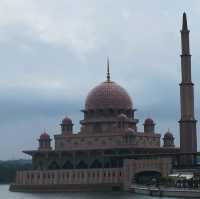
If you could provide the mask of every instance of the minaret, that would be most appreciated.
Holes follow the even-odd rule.
[[[110,82],[110,69],[109,58],[107,56],[107,82]]]
[[[180,149],[181,153],[196,153],[197,151],[197,145],[196,126],[196,122],[194,114],[194,92],[192,80],[191,75],[191,59],[189,41],[189,31],[187,26],[187,22],[186,13],[184,13],[183,16],[183,21],[181,33],[181,43],[182,47],[181,62],[182,82],[180,84],[180,92],[181,114],[181,118],[179,122],[180,128]],[[185,157],[184,159],[184,163],[182,164],[192,164],[193,162],[193,158]]]

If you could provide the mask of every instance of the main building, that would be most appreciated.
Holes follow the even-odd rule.
[[[64,118],[61,123],[61,133],[54,135],[55,147],[51,147],[51,138],[46,132],[42,133],[39,139],[39,146],[37,150],[23,151],[32,157],[32,170],[28,171],[18,171],[16,177],[16,181],[9,189],[17,191],[39,191],[46,190],[44,191],[102,190],[120,189],[127,190],[131,184],[135,181],[141,180],[141,176],[152,176],[156,177],[161,176],[167,176],[180,166],[192,167],[195,163],[197,150],[196,137],[196,121],[194,115],[194,103],[193,84],[191,80],[191,58],[189,44],[189,31],[187,25],[186,15],[184,12],[183,19],[183,24],[181,32],[182,44],[181,66],[182,72],[182,81],[180,85],[181,103],[180,136],[180,148],[174,145],[174,137],[172,133],[166,132],[163,138],[163,144],[161,144],[161,134],[155,132],[155,123],[153,119],[148,118],[143,122],[144,128],[143,132],[138,132],[137,125],[139,120],[135,118],[135,108],[129,95],[126,90],[111,79],[109,69],[109,61],[107,64],[107,75],[106,80],[91,90],[86,98],[84,110],[82,110],[84,117],[80,122],[81,125],[80,132],[74,133],[72,120],[68,117]]]

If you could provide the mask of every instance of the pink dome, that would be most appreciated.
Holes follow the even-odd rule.
[[[40,137],[41,140],[49,140],[50,138],[49,134],[48,134],[45,132],[41,134]]]
[[[62,124],[72,124],[72,120],[68,117],[66,117],[62,120]]]
[[[149,125],[153,124],[154,124],[154,123],[153,119],[149,118],[147,118],[146,120],[145,118],[144,124],[151,124]]]
[[[167,131],[164,136],[164,139],[174,139],[173,134],[171,132]]]
[[[108,109],[119,109],[126,110],[133,109],[132,101],[129,95],[124,88],[123,88],[116,83],[111,81],[106,81],[97,86],[91,90],[86,99],[85,105],[85,109],[87,110]]]

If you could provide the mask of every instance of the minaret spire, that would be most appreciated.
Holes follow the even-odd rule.
[[[186,13],[184,11],[183,15],[182,28],[181,33],[182,49],[182,55],[190,55],[190,51],[189,38],[189,32],[188,28],[187,21]]]
[[[183,20],[181,34],[181,45],[182,49],[181,60],[181,66],[182,80],[180,86],[180,91],[181,113],[181,118],[179,122],[180,126],[180,149],[181,153],[196,153],[197,151],[197,146],[196,125],[196,121],[194,113],[194,90],[192,81],[191,70],[191,57],[190,53],[189,36],[189,32],[188,28],[187,23],[186,13],[183,13]],[[182,163],[185,164],[193,164],[194,160],[193,156],[188,156],[184,158],[183,159]]]
[[[183,20],[182,27],[182,31],[188,31],[187,21],[187,17],[185,11],[183,14]]]
[[[109,57],[107,57],[107,82],[110,82],[110,70],[109,61]]]

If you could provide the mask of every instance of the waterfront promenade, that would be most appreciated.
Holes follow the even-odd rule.
[[[143,186],[134,184],[130,186],[129,191],[139,194],[150,196],[168,197],[176,197],[193,198],[200,198],[200,190],[197,190],[189,188],[174,188],[170,187],[170,188],[163,187],[145,186]]]

